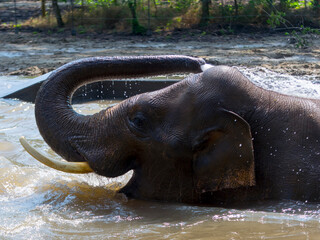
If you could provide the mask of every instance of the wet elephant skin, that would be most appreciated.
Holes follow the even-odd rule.
[[[202,72],[201,68],[205,63],[202,59],[180,56],[146,56],[142,57],[106,57],[85,59],[70,63],[56,70],[42,86],[37,96],[35,108],[37,124],[42,135],[52,149],[69,161],[80,162],[85,160],[96,173],[108,177],[115,177],[134,169],[133,177],[121,191],[130,197],[166,201],[174,201],[192,203],[218,203],[255,201],[263,199],[289,199],[315,201],[320,201],[320,191],[318,185],[320,174],[319,148],[320,122],[319,100],[293,97],[266,90],[254,85],[235,68],[224,66],[215,66]],[[72,93],[81,85],[101,79],[131,78],[169,74],[174,73],[193,73],[183,80],[163,89],[134,96],[113,107],[90,116],[84,116],[74,112],[70,103]]]

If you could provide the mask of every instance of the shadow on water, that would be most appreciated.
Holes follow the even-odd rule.
[[[229,208],[144,201],[128,199],[123,195],[115,193],[114,189],[130,178],[130,174],[116,179],[107,179],[94,174],[74,175],[58,172],[39,163],[30,157],[21,147],[18,140],[21,135],[28,136],[32,144],[48,155],[57,158],[49,147],[43,141],[36,127],[34,116],[34,104],[13,100],[0,99],[0,239],[7,239],[124,239],[273,239],[320,239],[320,204],[291,201],[280,201],[276,202],[268,201],[260,202],[244,207],[235,207]],[[320,97],[319,84],[309,79],[297,78],[254,69],[241,69],[246,75],[254,77],[256,82],[262,86],[267,88],[297,95],[316,97]],[[91,114],[118,102],[100,101],[73,106],[77,111],[83,114]],[[13,84],[9,78],[5,84]],[[279,79],[276,83],[272,78]]]

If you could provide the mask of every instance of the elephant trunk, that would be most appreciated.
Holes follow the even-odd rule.
[[[71,105],[72,95],[76,89],[85,84],[100,80],[126,78],[142,77],[159,75],[177,73],[197,73],[201,72],[201,67],[205,64],[204,60],[200,59],[183,56],[145,56],[143,57],[99,57],[83,59],[69,63],[59,68],[50,75],[47,81],[43,83],[37,95],[35,105],[35,111],[36,121],[40,132],[44,139],[52,149],[68,161],[77,162],[89,161],[87,157],[93,149],[87,149],[99,143],[94,140],[100,134],[106,134],[103,130],[106,126],[101,127],[102,121],[107,122],[105,118],[109,116],[111,110],[105,111],[89,116],[80,115],[74,111]],[[84,154],[78,149],[80,148],[90,152]],[[87,141],[91,144],[86,145]],[[103,156],[107,159],[109,156]]]

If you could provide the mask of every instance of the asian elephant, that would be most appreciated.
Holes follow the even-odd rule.
[[[100,57],[83,59],[66,64],[55,71],[42,86],[37,95],[35,106],[36,121],[41,134],[53,150],[70,162],[85,162],[89,164],[88,169],[107,177],[115,177],[123,174],[132,169],[134,173],[127,185],[120,190],[129,197],[145,199],[191,203],[220,203],[267,199],[289,199],[315,201],[320,201],[320,100],[289,96],[260,88],[251,82],[235,68],[224,66],[215,66],[202,71],[207,66],[202,59],[180,56],[144,56],[142,57]],[[90,116],[81,115],[75,112],[70,103],[73,92],[80,86],[97,80],[108,79],[142,77],[167,74],[173,73],[193,73],[183,80],[163,89],[134,96],[123,101],[117,105]]]

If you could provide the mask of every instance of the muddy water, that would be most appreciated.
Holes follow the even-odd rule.
[[[58,172],[38,163],[23,150],[19,143],[18,138],[22,135],[26,136],[32,144],[47,154],[56,157],[42,139],[35,125],[34,112],[34,105],[20,101],[0,99],[0,239],[152,239],[298,239],[320,239],[320,204],[290,201],[270,202],[258,203],[254,206],[238,209],[231,209],[203,206],[193,206],[182,204],[174,204],[129,200],[123,196],[115,194],[109,184],[125,182],[130,178],[130,174],[116,179],[107,179],[94,174],[80,175],[72,175]],[[263,87],[286,93],[312,97],[320,97],[320,85],[310,77],[298,78],[277,74],[261,68],[249,69],[242,68],[243,72],[254,79],[256,83]],[[110,102],[101,102],[75,106],[76,110],[84,114],[90,114],[106,107]],[[2,89],[17,84],[21,79],[1,77],[0,81]]]

